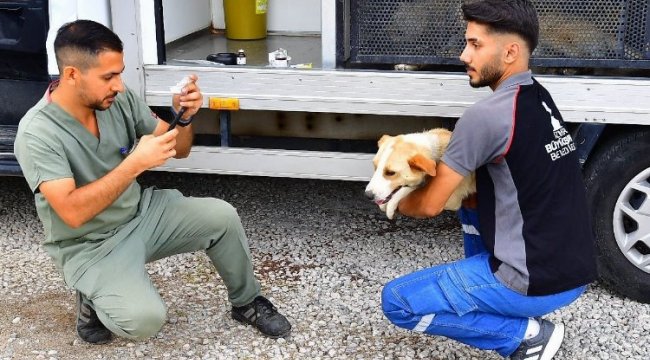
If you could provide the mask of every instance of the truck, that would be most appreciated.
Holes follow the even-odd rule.
[[[383,134],[399,134],[442,126],[451,129],[466,108],[489,93],[487,89],[472,89],[458,56],[464,45],[464,25],[460,11],[461,0],[308,0],[297,2],[286,0],[249,0],[265,12],[268,32],[261,40],[229,39],[223,0],[197,0],[190,2],[167,0],[36,0],[0,1],[0,175],[22,175],[12,149],[19,119],[41,96],[57,71],[50,43],[57,28],[68,21],[86,17],[103,23],[115,31],[124,42],[126,68],[122,79],[157,112],[169,112],[172,86],[189,73],[197,73],[205,101],[195,124],[195,144],[189,158],[169,160],[159,171],[363,181],[370,179],[377,139]],[[596,240],[599,273],[602,283],[619,294],[641,302],[650,302],[650,10],[647,0],[603,0],[569,1],[533,0],[540,18],[541,40],[530,61],[535,77],[553,96],[574,139],[583,172]],[[247,65],[227,65],[209,60],[244,50]],[[270,67],[269,54],[281,48],[289,54],[291,67]]]

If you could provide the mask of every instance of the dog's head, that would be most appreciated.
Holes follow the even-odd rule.
[[[375,171],[366,189],[366,195],[378,205],[386,204],[397,191],[403,187],[418,187],[424,182],[427,176],[435,176],[436,170],[436,162],[432,159],[431,148],[422,142],[407,135],[392,136],[383,135],[378,142],[379,149],[373,160]]]

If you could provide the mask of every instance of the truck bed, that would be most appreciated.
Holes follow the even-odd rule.
[[[194,60],[204,61],[208,55],[217,53],[228,52],[236,53],[240,48],[246,52],[247,66],[263,67],[268,65],[268,53],[281,48],[286,49],[291,57],[290,64],[311,64],[313,68],[321,68],[321,38],[319,34],[304,33],[292,33],[288,34],[282,33],[269,34],[265,39],[255,40],[228,40],[222,31],[206,29],[175,41],[166,45],[166,64],[171,65],[191,65]]]

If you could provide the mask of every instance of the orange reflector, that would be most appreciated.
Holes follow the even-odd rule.
[[[227,98],[209,97],[209,108],[217,110],[239,110],[239,98]]]

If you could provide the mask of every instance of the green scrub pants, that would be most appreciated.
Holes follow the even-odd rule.
[[[153,190],[152,206],[164,206],[162,213],[151,211],[143,214],[143,220],[128,238],[120,242],[107,256],[91,266],[73,286],[90,300],[101,322],[114,333],[120,336],[133,339],[143,339],[155,335],[166,321],[166,307],[157,290],[153,285],[145,269],[145,263],[177,254],[205,250],[228,289],[230,303],[235,306],[242,306],[253,300],[260,293],[260,286],[254,275],[247,239],[239,217],[234,207],[222,200],[211,198],[199,198],[185,197],[177,190]]]

